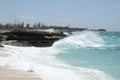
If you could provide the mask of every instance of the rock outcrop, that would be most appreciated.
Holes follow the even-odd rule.
[[[47,47],[52,46],[54,42],[67,36],[64,34],[62,33],[64,32],[60,32],[58,33],[59,32],[53,33],[52,33],[41,31],[28,31],[14,30],[14,31],[2,33],[1,35],[3,36],[0,37],[0,41],[5,44],[13,45],[18,46],[28,46],[43,47]]]

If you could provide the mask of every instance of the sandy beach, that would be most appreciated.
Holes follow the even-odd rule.
[[[35,75],[31,72],[20,71],[6,68],[4,67],[0,67],[0,80],[43,80],[41,78],[36,75]],[[6,52],[9,50],[2,48],[0,48],[0,57],[6,57],[10,55]]]

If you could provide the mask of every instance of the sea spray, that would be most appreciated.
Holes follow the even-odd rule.
[[[101,47],[105,46],[104,43],[105,43],[101,36],[97,33],[89,31],[90,32],[83,31],[85,32],[74,33],[74,35],[68,37],[55,43],[54,46],[60,46],[62,43],[62,47],[63,45],[66,46],[72,46],[77,48],[84,47]]]

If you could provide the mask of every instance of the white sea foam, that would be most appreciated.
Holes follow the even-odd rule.
[[[17,69],[19,70],[32,71],[37,74],[44,80],[112,80],[105,72],[94,69],[91,69],[82,67],[78,67],[72,66],[58,59],[57,58],[55,55],[61,53],[61,50],[63,49],[57,49],[59,48],[54,45],[53,47],[42,48],[30,47],[19,47],[3,45],[6,46],[4,47],[10,50],[9,52],[11,55],[7,57],[0,57],[0,65],[5,66],[11,68]],[[91,39],[91,37],[89,37],[88,33],[87,33],[80,36],[76,36],[77,38],[76,38],[73,36],[68,38],[66,38],[71,40],[71,41],[67,40],[68,41],[69,41],[71,44],[73,40],[74,42],[72,43],[76,43],[79,42],[79,41],[76,40],[81,40],[83,41],[79,43],[81,44],[79,45],[83,45],[84,42],[85,44],[84,40],[87,41],[87,45],[89,42],[90,44],[92,43],[86,40],[87,39],[94,40],[94,42],[98,42],[97,40]],[[100,37],[93,34],[92,36],[96,38],[100,41],[102,41],[101,38],[97,38]],[[60,45],[62,44],[58,42],[55,44]],[[85,36],[87,36],[83,39],[82,39],[84,35]],[[74,41],[74,37],[76,41],[78,41],[77,42]],[[66,39],[65,40],[63,41],[66,41]],[[87,38],[88,36],[89,38]],[[72,40],[70,39],[72,38]],[[78,37],[79,39],[77,39]]]
[[[55,33],[57,31],[52,28],[50,29],[44,30],[40,30],[43,31],[53,33]]]
[[[99,47],[97,48],[105,46],[104,41],[101,36],[98,36],[100,35],[94,32],[81,32],[81,33],[73,35],[74,36],[70,36],[62,40],[57,42],[57,43],[54,44],[54,46],[59,46],[59,44],[70,46],[77,47]]]

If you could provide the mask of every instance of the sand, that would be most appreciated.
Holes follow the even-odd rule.
[[[0,67],[0,80],[43,80],[41,78],[31,72],[20,71],[6,68],[4,67]],[[0,57],[6,57],[10,55],[10,54],[7,53],[8,50],[3,48],[0,48]]]

